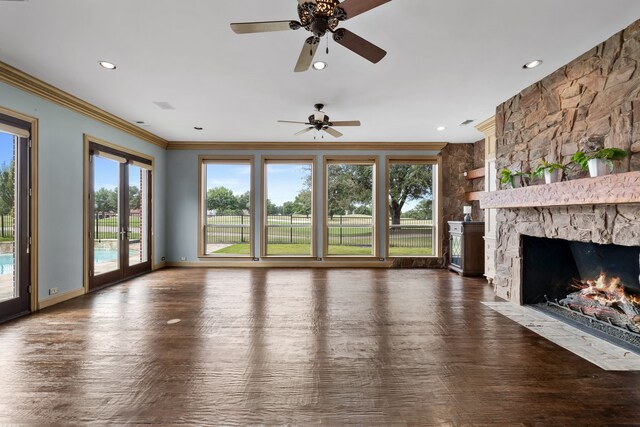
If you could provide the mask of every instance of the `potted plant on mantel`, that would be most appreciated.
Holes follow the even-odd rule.
[[[517,188],[527,186],[529,181],[531,178],[531,174],[524,172],[515,172],[508,169],[502,169],[500,172],[500,183],[508,185],[512,188]]]
[[[540,177],[540,178],[544,176],[545,182],[547,184],[558,182],[562,180],[563,173],[566,167],[558,163],[549,163],[546,161],[544,159],[532,174],[534,176]]]
[[[586,153],[583,151],[577,151],[573,156],[572,161],[580,166],[584,170],[589,170],[590,176],[593,177],[607,175],[613,172],[613,161],[618,161],[624,159],[628,154],[626,151],[618,148],[603,148],[590,153]]]

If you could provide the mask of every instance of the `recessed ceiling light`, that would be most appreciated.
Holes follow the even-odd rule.
[[[116,65],[110,62],[106,61],[99,61],[99,65],[106,69],[113,70],[117,69]]]
[[[322,70],[326,68],[327,66],[327,64],[325,62],[321,61],[317,61],[313,63],[313,68],[317,70]]]
[[[196,126],[195,128],[194,126],[194,129],[200,131],[204,129],[201,127]]]
[[[532,61],[527,63],[523,65],[522,69],[531,69],[536,67],[542,64],[544,62],[541,60],[534,60]]]
[[[438,131],[442,131],[446,130],[446,127],[444,126],[440,126],[436,128]]]

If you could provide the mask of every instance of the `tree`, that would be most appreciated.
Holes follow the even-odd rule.
[[[236,196],[237,202],[237,209],[240,211],[245,210],[249,211],[250,209],[250,192],[248,191],[244,193],[244,194]],[[240,215],[243,212],[239,212]]]
[[[296,207],[294,202],[288,201],[283,203],[282,208],[282,214],[285,215],[292,215],[297,212],[296,211]]]
[[[113,212],[117,212],[118,208],[118,192],[117,188],[112,190],[103,187],[98,190],[94,193],[95,204],[95,208],[96,212],[102,213]]]
[[[10,164],[3,163],[0,169],[0,215],[8,215],[14,211],[14,199],[15,187],[14,183],[15,171],[15,164],[14,160],[11,160]]]
[[[280,207],[276,205],[269,199],[267,199],[267,214],[270,215],[277,215],[282,213],[282,207]]]
[[[140,200],[141,202],[140,195],[140,189],[136,186],[129,186],[129,208],[132,209],[140,209],[141,207]]]
[[[293,203],[294,207],[294,213],[305,215],[311,215],[312,199],[312,193],[310,190],[304,189],[297,194],[295,199]]]
[[[328,213],[330,216],[339,215],[343,215],[354,212],[357,207],[365,206],[371,208],[372,202],[373,168],[369,165],[331,164],[328,169]]]
[[[399,224],[403,206],[407,201],[416,200],[426,197],[432,198],[432,165],[420,165],[396,164],[389,167],[389,209],[392,219],[392,224]]]
[[[221,214],[231,211],[236,211],[238,208],[238,201],[231,190],[225,187],[215,187],[207,191],[207,210],[215,210]]]
[[[432,212],[433,200],[425,198],[418,203],[415,208],[405,213],[405,216],[409,218],[421,220],[429,220],[433,219]]]

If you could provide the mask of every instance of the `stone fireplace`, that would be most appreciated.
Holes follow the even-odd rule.
[[[618,205],[593,205],[515,208],[498,210],[498,239],[496,255],[496,275],[495,286],[497,295],[518,304],[522,304],[522,237],[527,236],[599,244],[612,244],[633,247],[640,247],[640,204],[622,204]]]
[[[603,177],[579,179],[565,182],[488,193],[481,201],[481,206],[497,209],[497,235],[495,292],[498,296],[520,305],[552,306],[550,310],[561,317],[571,310],[575,311],[562,320],[580,322],[583,309],[597,321],[613,324],[613,336],[624,340],[640,349],[640,172],[628,172]],[[600,301],[602,292],[598,287],[609,289],[619,285],[624,294],[624,302],[613,301],[605,302],[603,308],[590,303]],[[586,293],[592,301],[581,301],[581,292]],[[632,332],[631,337],[618,336],[626,329]],[[587,327],[594,322],[590,319],[583,322]]]

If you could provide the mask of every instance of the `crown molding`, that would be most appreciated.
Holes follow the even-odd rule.
[[[495,116],[492,116],[475,126],[476,129],[486,135],[490,134],[495,132]]]
[[[123,119],[105,111],[89,103],[20,70],[0,61],[0,81],[60,105],[74,111],[82,114],[148,142],[163,148],[167,147],[167,141]]]
[[[170,150],[233,150],[237,151],[242,150],[315,150],[319,151],[342,150],[382,150],[405,151],[440,151],[448,144],[445,142],[323,142],[321,143],[309,142],[222,142],[170,141],[166,148]]]

